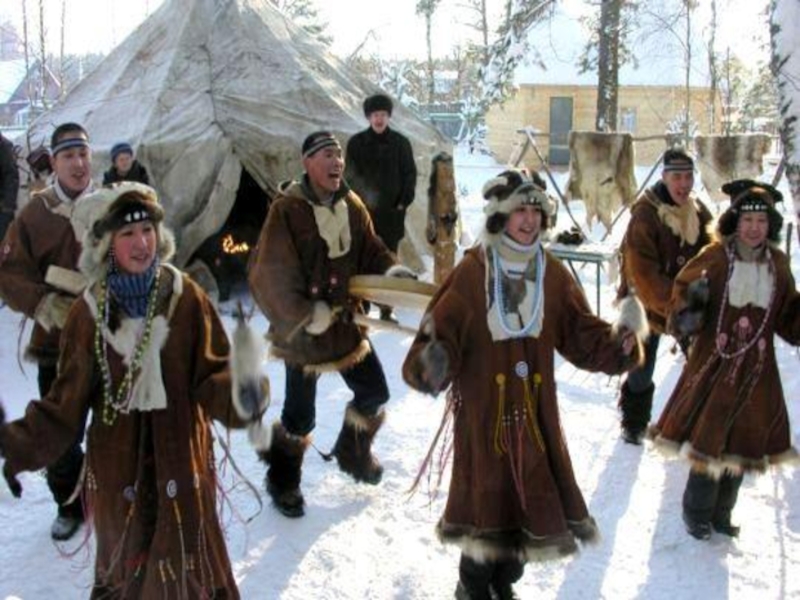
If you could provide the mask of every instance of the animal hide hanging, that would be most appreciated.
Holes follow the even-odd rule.
[[[724,183],[738,179],[760,179],[764,173],[763,158],[771,148],[771,137],[766,134],[743,134],[730,136],[714,135],[696,135],[694,142],[697,159],[697,167],[700,173],[701,182],[711,198],[717,203],[728,198],[720,189]]]
[[[635,200],[636,190],[636,183],[634,171],[634,156],[632,135],[625,133],[607,133],[583,131],[572,131],[569,136],[570,160],[570,174],[567,186],[567,199],[582,199],[586,208],[587,226],[591,229],[596,218],[603,223],[607,231],[611,230],[615,215],[622,206],[628,206]]]

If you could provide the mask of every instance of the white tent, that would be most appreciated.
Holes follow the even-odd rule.
[[[281,180],[297,177],[301,172],[299,147],[306,135],[317,129],[331,129],[345,145],[347,137],[368,126],[362,111],[362,100],[377,89],[361,77],[347,74],[347,67],[264,0],[169,0],[124,41],[53,110],[41,117],[32,127],[31,141],[48,140],[55,124],[75,120],[86,127],[92,139],[96,177],[109,166],[110,146],[119,141],[131,142],[160,194],[170,223],[178,236],[177,264],[184,265],[203,241],[220,229],[232,208],[244,169],[269,194]],[[391,125],[411,138],[419,173],[417,198],[406,226],[416,252],[427,252],[424,239],[426,188],[431,156],[449,145],[437,131],[401,106],[396,106]]]

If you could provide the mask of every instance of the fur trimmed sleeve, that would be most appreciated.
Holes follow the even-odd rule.
[[[250,265],[248,279],[250,289],[256,302],[269,321],[271,326],[279,338],[288,339],[311,319],[313,302],[308,296],[305,274],[307,270],[300,262],[300,255],[293,237],[290,216],[291,211],[300,208],[292,206],[293,199],[279,198],[272,206],[261,232],[257,247],[257,252]]]
[[[468,254],[445,281],[429,303],[417,334],[404,361],[401,374],[408,385],[421,392],[435,394],[447,388],[453,380],[457,378],[461,366],[463,353],[469,346],[468,338],[474,316],[474,311],[464,294],[470,290],[469,278],[462,276],[463,271],[476,267],[474,259]],[[435,380],[435,386],[430,385]]]
[[[93,385],[100,380],[95,372],[93,319],[84,301],[80,299],[71,313],[61,337],[61,347],[57,378],[46,396],[40,401],[33,401],[29,403],[22,418],[9,423],[2,430],[1,444],[5,452],[7,469],[12,475],[24,471],[38,470],[54,462],[71,446],[84,430],[90,404],[94,398],[102,402],[102,391]]]

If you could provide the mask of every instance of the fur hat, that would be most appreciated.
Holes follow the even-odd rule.
[[[735,234],[741,213],[754,212],[763,212],[767,214],[769,223],[768,240],[772,242],[779,242],[783,223],[783,217],[775,207],[775,203],[783,200],[783,194],[770,184],[747,179],[742,179],[729,182],[722,186],[721,190],[731,198],[731,205],[719,218],[717,225],[717,230],[720,236],[725,237]]]
[[[82,249],[79,261],[79,268],[90,281],[97,281],[105,275],[108,263],[107,258],[114,232],[128,224],[148,220],[156,226],[158,242],[157,254],[162,261],[167,261],[174,254],[175,248],[174,236],[163,224],[164,213],[154,189],[138,182],[121,182],[109,187],[105,187],[79,200],[73,211],[72,222],[76,233],[82,232]]]
[[[363,106],[364,114],[368,119],[371,113],[382,110],[387,112],[391,117],[393,109],[393,102],[389,96],[385,94],[380,93],[367,97],[364,101]]]
[[[665,150],[663,157],[663,164],[662,173],[673,172],[694,171],[694,159],[682,148],[676,147]]]
[[[110,152],[112,164],[120,154],[125,153],[129,154],[133,157],[134,153],[132,146],[126,142],[120,142],[113,145]]]
[[[484,211],[487,215],[486,229],[489,234],[498,234],[503,230],[511,212],[523,205],[532,205],[538,207],[542,214],[542,229],[547,229],[556,209],[556,204],[546,192],[546,184],[538,173],[517,169],[510,169],[501,173],[484,184],[482,192],[484,199],[488,201]]]

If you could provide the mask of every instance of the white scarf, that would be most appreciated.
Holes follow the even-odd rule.
[[[486,246],[486,275],[485,284],[487,303],[487,323],[493,342],[522,337],[538,337],[542,330],[544,311],[544,283],[545,265],[544,254],[539,240],[528,246],[516,243],[504,234],[496,247]],[[522,292],[522,296],[515,303],[508,298],[508,290],[513,288]],[[524,291],[519,290],[520,285],[524,286]]]

